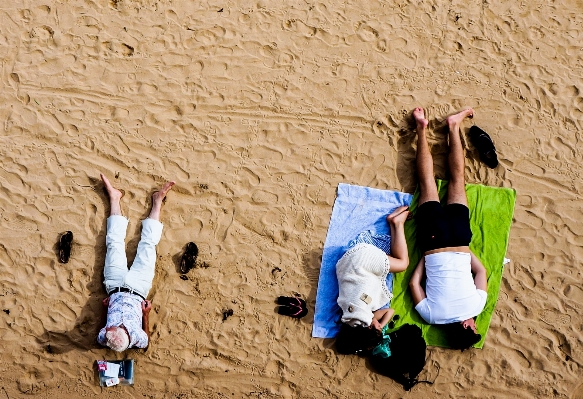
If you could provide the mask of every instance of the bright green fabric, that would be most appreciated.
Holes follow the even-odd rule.
[[[473,235],[470,247],[471,251],[477,256],[487,269],[488,281],[488,295],[485,307],[476,320],[478,331],[482,336],[481,341],[476,344],[476,348],[483,347],[498,297],[503,270],[503,263],[507,248],[511,224],[513,216],[516,194],[515,190],[507,188],[488,187],[481,185],[467,184],[466,190],[470,212],[470,224]],[[393,299],[391,306],[400,317],[395,324],[395,330],[404,324],[415,324],[421,327],[427,345],[447,347],[443,332],[439,326],[427,324],[415,310],[408,283],[413,272],[421,257],[421,254],[416,244],[416,225],[413,219],[405,223],[405,231],[409,252],[410,264],[406,271],[394,275]],[[439,195],[443,203],[447,190],[447,181],[437,180]],[[411,212],[415,215],[420,191],[416,191],[410,207]]]

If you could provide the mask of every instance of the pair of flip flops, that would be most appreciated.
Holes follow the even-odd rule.
[[[68,263],[70,257],[73,237],[73,233],[71,231],[67,231],[61,235],[59,240],[58,247],[58,257],[60,263]]]
[[[295,296],[293,297],[279,296],[276,301],[279,306],[277,310],[278,314],[285,315],[290,317],[299,319],[307,315],[308,309],[305,301],[300,298]]]
[[[470,129],[469,133],[469,137],[472,143],[476,148],[479,152],[480,158],[488,167],[492,168],[496,168],[498,165],[498,160],[495,146],[491,138],[487,133],[477,126],[473,125]]]
[[[180,266],[180,270],[183,275],[187,273],[196,266],[196,264],[198,253],[198,249],[197,245],[193,242],[189,242],[186,246],[185,250],[182,256]]]

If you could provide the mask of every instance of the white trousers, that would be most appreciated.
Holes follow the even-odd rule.
[[[117,287],[124,287],[136,291],[146,299],[151,288],[155,272],[156,252],[156,245],[160,242],[163,226],[161,222],[148,218],[142,221],[142,228],[141,237],[133,264],[129,271],[125,247],[125,238],[129,219],[119,215],[112,215],[107,219],[106,252],[104,272],[104,285],[108,294]]]

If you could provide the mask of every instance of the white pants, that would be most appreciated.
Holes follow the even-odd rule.
[[[125,238],[129,219],[119,215],[112,215],[107,219],[106,252],[104,272],[104,285],[108,294],[117,287],[124,287],[136,291],[146,299],[151,288],[155,272],[156,252],[156,245],[160,242],[163,226],[161,222],[148,218],[142,221],[142,228],[141,237],[133,264],[129,271],[125,248]]]

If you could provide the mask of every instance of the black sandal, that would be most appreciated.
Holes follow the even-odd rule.
[[[279,296],[276,301],[279,305],[292,306],[304,308],[307,308],[306,302],[302,299],[298,297],[293,297]]]
[[[62,234],[59,240],[58,249],[59,259],[60,263],[68,263],[70,256],[73,237],[73,233],[71,231],[67,231]]]
[[[282,315],[290,316],[290,317],[299,319],[307,315],[309,309],[295,306],[279,306],[277,312]]]
[[[470,139],[473,144],[477,149],[480,155],[480,159],[490,168],[494,168],[498,166],[498,160],[495,146],[490,136],[484,131],[475,125],[470,128],[469,135]]]
[[[182,256],[180,266],[180,270],[182,274],[185,274],[193,268],[195,267],[198,254],[198,249],[197,245],[193,242],[189,242],[186,246],[186,248]]]
[[[301,318],[307,315],[308,309],[305,301],[297,296],[292,297],[280,296],[275,301],[280,305],[277,310],[278,314],[289,316],[293,318]]]

